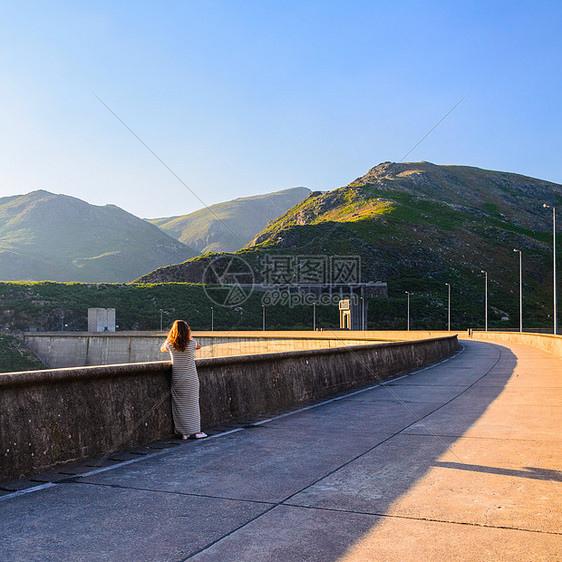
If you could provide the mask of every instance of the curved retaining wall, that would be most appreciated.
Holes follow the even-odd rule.
[[[543,334],[511,332],[478,331],[472,332],[471,339],[491,341],[500,343],[503,342],[527,345],[545,351],[552,353],[558,357],[562,358],[562,336],[550,334]]]
[[[59,368],[159,361],[168,357],[159,350],[166,337],[167,332],[105,332],[93,333],[54,332],[50,333],[25,333],[22,340],[48,368]],[[357,345],[384,340],[411,339],[398,337],[384,338],[375,338],[370,336],[368,332],[351,332],[347,331],[329,332],[249,332],[194,332],[194,336],[202,345],[196,356],[202,358],[305,350]],[[438,336],[419,336],[415,339]]]
[[[0,375],[0,480],[10,480],[63,463],[124,450],[170,436],[173,432],[169,386],[170,362],[149,363],[62,369]],[[349,347],[196,360],[201,383],[201,410],[203,427],[212,427],[236,419],[241,419],[365,385],[376,383],[439,361],[453,354],[458,347],[457,336],[436,339],[379,344],[368,344]]]

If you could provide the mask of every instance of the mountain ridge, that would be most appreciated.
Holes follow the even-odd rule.
[[[264,228],[269,221],[275,219],[311,192],[308,188],[300,187],[294,187],[270,193],[238,198],[233,200],[215,204],[188,214],[146,220],[157,226],[169,235],[181,242],[196,249],[202,253],[226,251],[230,252],[239,250],[259,232]]]
[[[115,282],[130,281],[146,268],[156,267],[198,255],[196,251],[177,241],[162,232],[158,228],[114,205],[95,206],[75,197],[52,193],[42,189],[26,194],[0,198],[0,278],[4,280],[37,280],[103,282]]]
[[[451,210],[469,213],[473,215],[489,214],[506,223],[510,221],[524,228],[544,228],[549,219],[539,206],[530,213],[523,213],[513,208],[514,204],[520,207],[520,202],[514,202],[515,195],[527,199],[529,208],[535,208],[530,204],[542,196],[548,204],[554,205],[557,201],[547,193],[560,185],[554,183],[507,172],[498,172],[469,166],[437,165],[428,162],[414,163],[397,163],[385,162],[371,168],[368,172],[342,187],[316,196],[314,202],[310,199],[290,210],[252,240],[246,247],[254,247],[266,241],[272,232],[291,225],[315,224],[333,219],[323,214],[326,207],[333,210],[337,201],[341,205],[342,194],[347,195],[348,206],[363,207],[361,214],[365,214],[365,202],[368,201],[373,215],[385,213],[398,203],[392,200],[392,196],[408,195],[424,200],[434,200],[451,206]],[[348,217],[341,217],[346,222],[357,221],[367,217],[360,215],[353,217],[353,209],[349,209]],[[490,194],[490,180],[502,191],[502,197]],[[466,196],[460,187],[471,189],[471,197]],[[514,193],[511,188],[518,185],[520,193]],[[372,209],[378,196],[377,209]],[[367,188],[371,192],[361,192]]]

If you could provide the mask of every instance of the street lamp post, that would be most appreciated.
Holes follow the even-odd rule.
[[[262,330],[265,331],[266,329],[266,320],[265,305],[262,304]]]
[[[519,331],[522,332],[522,297],[522,288],[523,290],[522,283],[522,254],[521,250],[515,249],[512,251],[519,253],[519,266],[520,288],[520,297],[519,302],[520,300],[519,313],[519,324],[520,328]]]
[[[211,331],[214,331],[214,309],[212,305],[211,308]]]
[[[481,273],[485,274],[485,330],[487,333],[488,329],[488,276],[487,271],[481,270]]]
[[[163,331],[163,309],[160,309],[160,331]]]
[[[407,329],[409,332],[410,328],[410,293],[407,291],[405,291],[405,294],[407,294]]]
[[[316,331],[316,304],[314,301],[313,306],[313,331]]]
[[[447,323],[448,327],[448,331],[451,331],[451,286],[448,282],[444,284],[448,287],[448,321]]]
[[[556,213],[555,215],[556,208],[550,206],[546,204],[542,204],[544,208],[552,208],[553,214],[553,307],[554,325],[553,327],[555,336],[557,333],[557,288],[556,265]]]

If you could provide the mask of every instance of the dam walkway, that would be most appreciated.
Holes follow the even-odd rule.
[[[443,363],[369,389],[350,393],[322,403],[257,422],[199,441],[190,441],[111,467],[101,468],[39,488],[0,495],[0,559],[4,561],[113,560],[275,561],[390,560],[562,560],[562,474],[561,469],[562,373],[558,357],[526,346],[463,340],[463,351]]]

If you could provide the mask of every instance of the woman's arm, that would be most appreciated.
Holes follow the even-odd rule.
[[[195,340],[190,334],[189,339],[195,341],[196,345],[196,350],[202,349],[201,348],[201,346],[197,340]]]
[[[162,345],[160,349],[163,353],[167,352],[168,350],[167,346],[168,340],[166,340]]]

